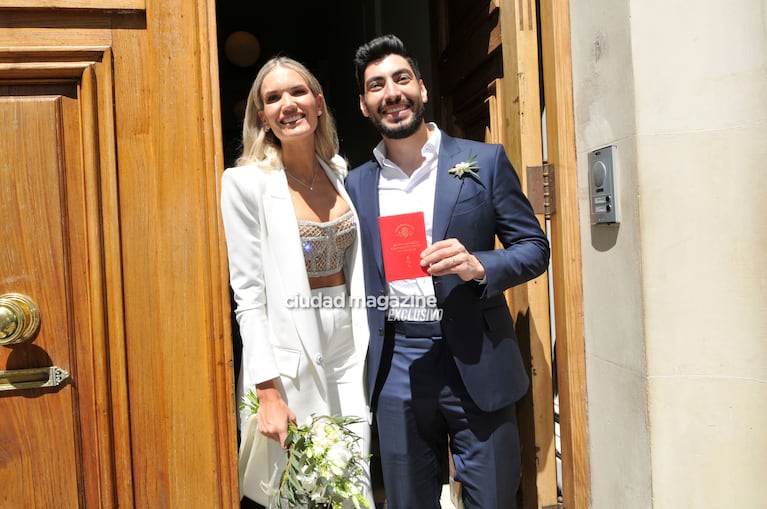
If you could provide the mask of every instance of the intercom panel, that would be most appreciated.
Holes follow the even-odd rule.
[[[619,223],[617,192],[615,177],[615,146],[608,146],[589,152],[589,177],[591,220],[591,224],[615,224]]]

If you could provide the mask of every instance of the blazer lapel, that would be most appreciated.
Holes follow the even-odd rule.
[[[311,291],[308,280],[295,211],[284,172],[279,171],[270,173],[269,188],[266,194],[268,201],[265,205],[266,224],[268,229],[269,244],[274,252],[279,254],[277,259],[280,266],[280,272],[286,296],[293,296],[288,294],[289,289],[306,299],[311,298]],[[299,308],[292,311],[295,317],[294,323],[299,337],[307,353],[317,352],[320,348],[316,315],[311,308]]]
[[[432,243],[445,239],[455,205],[463,185],[463,179],[457,178],[448,172],[455,164],[467,159],[470,155],[462,154],[454,139],[442,132],[442,137],[437,170],[437,177],[433,216],[432,235]]]
[[[301,246],[295,211],[284,172],[274,172],[270,174],[269,187],[267,194],[269,202],[264,206],[269,238],[269,242],[272,247],[279,250],[280,265],[286,268],[283,274],[296,274],[287,282],[286,287],[299,288],[302,294],[308,295],[310,291],[305,270],[296,270],[296,267],[305,268],[305,263]]]
[[[368,232],[370,236],[366,236],[370,247],[365,252],[369,255],[373,255],[382,281],[384,278],[384,270],[378,218],[380,214],[380,209],[378,189],[378,184],[380,172],[380,167],[376,162],[370,167],[361,168],[354,171],[363,171],[360,181],[360,202],[358,205],[357,210],[361,220],[362,231]]]

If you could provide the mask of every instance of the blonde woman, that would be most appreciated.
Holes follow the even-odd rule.
[[[286,57],[276,57],[267,62],[257,75],[249,95],[243,127],[243,149],[236,166],[223,172],[221,201],[236,314],[243,345],[242,358],[237,394],[255,388],[260,404],[257,416],[241,417],[240,478],[241,494],[266,506],[269,501],[261,485],[285,465],[284,443],[289,422],[304,424],[311,414],[358,416],[364,420],[355,430],[363,439],[366,454],[369,443],[368,411],[363,388],[363,370],[369,334],[365,308],[349,304],[364,299],[358,217],[342,184],[348,167],[339,153],[337,133],[318,81],[303,64]]]

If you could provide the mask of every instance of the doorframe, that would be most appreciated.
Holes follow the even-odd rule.
[[[524,509],[556,507],[558,502],[556,456],[556,434],[554,412],[554,386],[550,308],[551,296],[549,291],[551,274],[547,272],[540,276],[507,292],[510,308],[513,312],[522,353],[529,371],[530,390],[518,403],[517,408],[522,457],[521,502]],[[501,142],[518,174],[524,190],[530,197],[534,192],[534,184],[528,178],[528,168],[542,168],[543,160],[539,40],[535,1],[493,0],[490,8],[498,8],[503,72],[497,90],[499,106]],[[536,216],[543,230],[547,229],[547,218],[543,210],[536,210]]]
[[[582,270],[573,96],[572,59],[569,3],[539,0],[540,8],[541,54],[545,102],[548,163],[554,165],[556,190],[555,199],[556,213],[551,216],[553,298],[554,317],[556,326],[556,355],[560,418],[563,480],[563,502],[566,509],[586,509],[590,506],[591,488],[588,431]]]
[[[540,418],[547,395],[541,393],[546,383],[536,384],[534,375],[532,390],[535,429],[532,434],[537,450],[537,477],[538,505],[547,508],[587,509],[590,505],[590,464],[588,441],[587,403],[581,249],[576,158],[569,3],[546,0],[491,0],[499,8],[503,51],[505,106],[503,110],[506,125],[510,126],[503,141],[511,157],[517,156],[522,165],[519,169],[526,188],[524,168],[541,156],[530,151],[542,146],[540,116],[537,102],[542,92],[546,109],[546,138],[547,160],[542,162],[555,167],[554,213],[550,215],[551,258],[552,300],[556,335],[555,364],[559,402],[562,479],[562,500],[555,503],[550,491],[549,452],[546,447],[548,428],[547,417]],[[544,353],[532,356],[533,370],[549,368]],[[531,302],[540,289],[527,288]],[[534,488],[533,480],[528,478],[527,487]],[[538,61],[542,79],[538,78]],[[508,98],[517,98],[509,104]]]
[[[215,221],[207,224],[209,239],[216,241],[209,251],[211,266],[218,269],[218,277],[211,277],[212,286],[209,297],[215,312],[211,314],[212,329],[221,333],[213,344],[214,372],[217,415],[216,429],[221,431],[215,435],[216,447],[220,452],[219,474],[221,479],[221,503],[239,506],[240,501],[238,459],[238,445],[236,423],[237,407],[235,399],[234,358],[231,340],[233,333],[230,311],[229,274],[225,238],[220,215],[221,177],[225,169],[221,103],[221,90],[219,77],[218,42],[216,0],[204,0],[198,4],[199,23],[207,29],[199,31],[198,42],[200,49],[201,69],[211,69],[207,79],[201,80],[202,101],[210,118],[203,125],[206,130],[201,139],[205,140],[204,152],[206,157],[204,167],[215,168],[215,181],[206,180],[214,188],[206,193],[208,210],[216,210]]]

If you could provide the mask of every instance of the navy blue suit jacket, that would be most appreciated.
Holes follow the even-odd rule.
[[[548,269],[549,244],[526,197],[522,193],[518,178],[501,145],[493,145],[449,137],[443,131],[438,162],[432,236],[433,241],[456,237],[482,264],[486,271],[486,284],[463,281],[456,275],[432,277],[438,304],[443,311],[442,331],[468,392],[482,410],[493,411],[513,403],[526,393],[529,381],[520,353],[512,319],[503,294],[506,289],[533,279]],[[347,190],[359,214],[366,290],[368,296],[381,296],[387,293],[378,223],[379,209],[378,184],[380,168],[376,160],[372,160],[352,170],[346,180]],[[384,355],[385,310],[369,306],[368,316],[371,333],[367,361],[367,389],[371,407],[375,407],[374,392],[379,373],[386,370]],[[448,172],[450,168],[476,155],[479,168],[477,179],[470,175],[460,178]],[[495,249],[496,235],[505,249]]]

